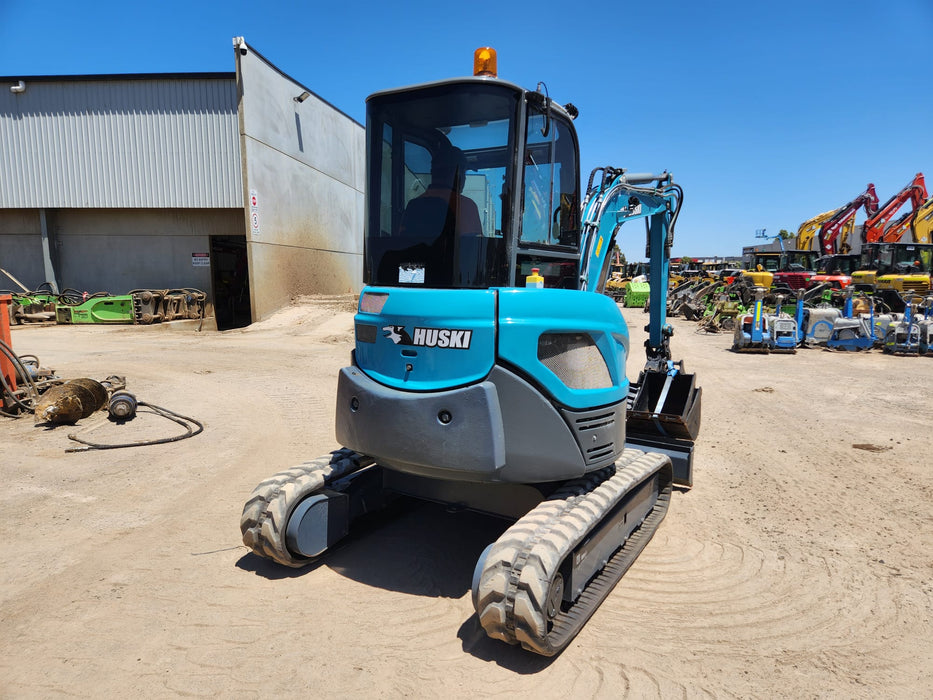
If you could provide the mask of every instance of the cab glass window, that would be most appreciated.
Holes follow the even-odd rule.
[[[549,116],[542,108],[529,104],[530,112],[526,129],[526,145],[523,157],[523,199],[521,229],[521,242],[525,244],[552,246],[579,246],[579,205],[577,173],[577,149],[572,128],[552,112]]]
[[[368,107],[369,154],[368,207],[365,260],[367,281],[371,284],[406,284],[445,287],[484,287],[504,285],[508,276],[507,245],[508,214],[518,96],[514,89],[471,83],[371,97]]]

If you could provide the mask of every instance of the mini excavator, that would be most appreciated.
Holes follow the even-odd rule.
[[[673,484],[692,486],[693,446],[699,429],[701,390],[670,353],[671,328],[666,321],[668,267],[674,227],[684,195],[670,174],[636,174],[610,167],[595,169],[581,197],[575,107],[554,103],[542,83],[533,92],[495,77],[495,51],[484,47],[474,54],[474,76],[376,93],[367,99],[367,195],[363,288],[355,318],[355,349],[337,381],[336,435],[343,449],[284,471],[260,483],[246,502],[241,519],[242,540],[258,555],[298,568],[325,556],[358,519],[400,495],[471,509],[515,521],[479,558],[472,581],[472,597],[479,623],[490,637],[550,656],[567,646],[647,544],[668,510]],[[625,377],[629,332],[618,306],[603,290],[615,238],[624,223],[645,221],[651,290],[646,364],[635,383]]]

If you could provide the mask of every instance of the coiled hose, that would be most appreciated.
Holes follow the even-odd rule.
[[[204,430],[204,425],[198,420],[146,402],[138,401],[136,405],[150,408],[153,412],[177,423],[187,429],[184,434],[158,439],[115,444],[95,443],[78,438],[75,434],[68,434],[68,439],[81,443],[81,447],[73,447],[65,449],[67,453],[87,451],[92,449],[103,450],[164,444],[189,438],[200,433]],[[196,431],[193,426],[197,426]]]

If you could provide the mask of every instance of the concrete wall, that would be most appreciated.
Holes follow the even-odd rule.
[[[301,103],[293,99],[307,89],[281,72],[244,42],[235,47],[237,78],[241,92],[240,122],[244,172],[244,191],[253,320],[263,319],[298,295],[312,293],[344,293],[361,290],[365,170],[365,128],[312,93]],[[255,207],[251,201],[250,194],[255,194]]]
[[[114,294],[124,294],[132,289],[192,287],[211,293],[210,267],[193,266],[192,253],[210,253],[209,235],[243,235],[242,208],[229,209],[46,209],[47,223],[59,287],[94,293],[104,291]],[[28,287],[35,288],[44,280],[38,218],[38,210],[6,210],[0,213],[0,260],[9,262],[0,264]],[[16,233],[27,226],[34,230]]]
[[[38,210],[0,209],[0,267],[10,273],[23,285],[32,290],[37,289],[45,280],[41,242],[40,223]],[[0,290],[19,292],[21,287],[0,272]]]

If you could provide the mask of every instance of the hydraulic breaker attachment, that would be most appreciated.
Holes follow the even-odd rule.
[[[58,324],[133,324],[133,301],[130,295],[93,298],[75,306],[60,305],[56,306],[56,320]]]

